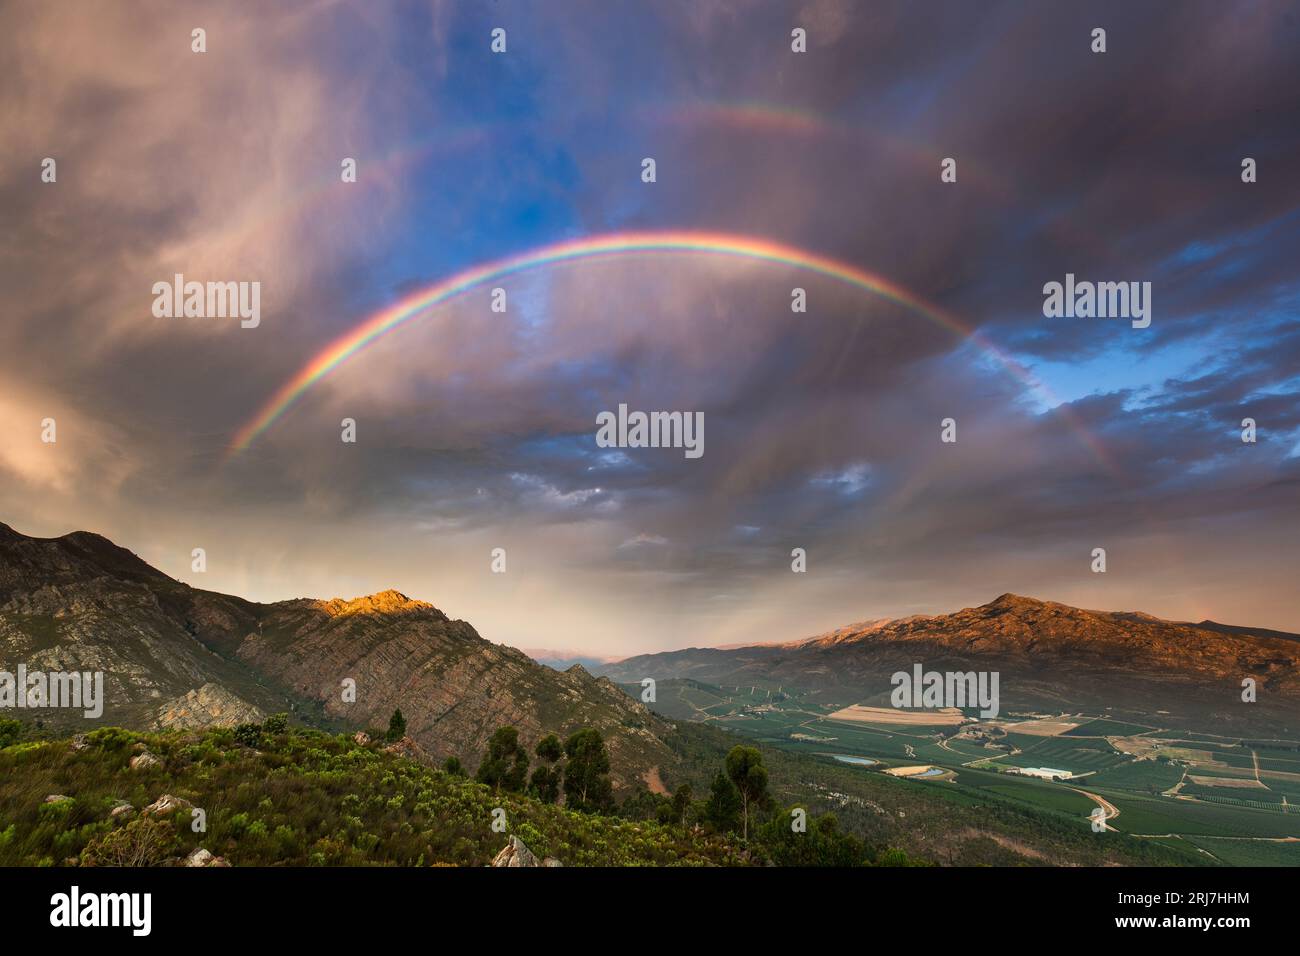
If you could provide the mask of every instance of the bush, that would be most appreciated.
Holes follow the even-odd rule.
[[[167,823],[157,819],[145,818],[131,821],[126,827],[109,832],[92,840],[82,852],[80,858],[82,865],[89,866],[143,867],[162,865],[171,857],[176,838],[174,829]]]
[[[288,723],[288,713],[279,713],[270,716],[263,722],[262,729],[266,734],[273,735],[279,735],[286,731]]]
[[[236,726],[233,732],[234,740],[238,743],[251,748],[258,748],[261,744],[261,735],[262,729],[259,725],[251,723],[244,723]]]
[[[137,735],[121,728],[113,727],[107,727],[92,731],[86,735],[86,741],[88,745],[101,749],[107,752],[123,752],[130,748],[137,740]]]

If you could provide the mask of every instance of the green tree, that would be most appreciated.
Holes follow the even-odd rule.
[[[498,792],[503,789],[510,792],[522,791],[526,782],[529,760],[526,750],[518,744],[518,730],[510,725],[498,729],[489,740],[488,751],[480,765],[475,779],[495,788]]]
[[[595,728],[585,728],[571,735],[565,743],[564,749],[567,760],[563,773],[563,783],[567,806],[580,812],[595,813],[610,810],[613,806],[612,784],[609,777],[610,763],[601,734]]]
[[[559,799],[562,777],[561,769],[556,765],[564,753],[563,747],[556,734],[549,734],[538,742],[535,749],[536,754],[544,763],[536,767],[531,778],[531,786],[541,801],[554,804]]]
[[[390,718],[386,739],[390,741],[395,741],[399,740],[405,736],[407,726],[406,721],[399,707],[394,711]]]
[[[864,865],[866,861],[866,850],[862,842],[854,836],[840,831],[834,814],[824,814],[818,817],[805,817],[806,825],[804,831],[796,831],[793,826],[795,806],[786,810],[778,810],[769,821],[756,828],[756,839],[772,862],[780,866],[806,866],[843,867]]]
[[[453,776],[465,776],[465,772],[460,760],[455,756],[449,756],[444,762],[442,769],[446,773]]]
[[[719,771],[715,776],[710,789],[710,795],[705,805],[704,817],[714,828],[721,832],[733,831],[737,825],[741,803],[741,797],[735,786],[724,772]]]
[[[726,773],[741,797],[742,839],[748,839],[748,827],[751,807],[762,806],[769,798],[767,792],[768,772],[763,765],[761,752],[757,748],[737,745],[728,754],[725,763]]]
[[[618,810],[618,816],[630,820],[646,821],[660,819],[661,810],[672,808],[669,800],[644,788],[638,788],[624,799]]]
[[[693,794],[689,783],[682,783],[677,787],[672,796],[671,805],[673,821],[680,825],[685,825]]]

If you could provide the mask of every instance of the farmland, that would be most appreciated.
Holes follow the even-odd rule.
[[[720,687],[696,681],[672,680],[659,684],[659,702],[650,706],[669,717],[701,721],[767,744],[833,761],[839,755],[866,759],[854,772],[883,775],[897,767],[937,767],[935,775],[914,775],[895,781],[899,787],[923,787],[958,803],[1000,803],[1054,813],[1087,830],[1093,809],[1105,806],[1110,830],[1193,851],[1223,865],[1300,865],[1300,741],[1248,740],[1096,714],[1006,714],[1002,719],[978,720],[970,710],[959,726],[945,713],[926,724],[923,713],[909,712],[901,723],[874,709],[790,688]],[[1029,767],[1069,772],[1069,780],[1049,781],[1018,773]]]

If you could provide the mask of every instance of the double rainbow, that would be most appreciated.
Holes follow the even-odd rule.
[[[284,415],[314,384],[381,337],[479,285],[531,269],[566,262],[641,253],[700,253],[777,263],[835,279],[899,305],[972,342],[1051,406],[1061,405],[1026,369],[948,312],[892,281],[858,267],[791,246],[749,236],[707,232],[621,232],[556,243],[531,250],[516,256],[475,266],[416,292],[365,319],[322,349],[270,397],[255,415],[242,425],[229,444],[228,457],[242,452]],[[1070,423],[1105,464],[1105,450],[1075,421]]]

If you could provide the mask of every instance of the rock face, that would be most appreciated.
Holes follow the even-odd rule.
[[[158,729],[175,728],[205,729],[218,726],[232,726],[242,723],[261,723],[266,715],[258,708],[248,703],[218,684],[209,681],[202,686],[168,702],[158,709],[155,725]]]
[[[399,706],[407,721],[407,734],[437,760],[456,755],[472,770],[480,760],[488,737],[500,726],[514,725],[529,750],[547,732],[565,734],[584,726],[595,726],[607,737],[615,785],[630,785],[655,758],[675,759],[659,737],[670,728],[607,680],[594,678],[578,665],[561,674],[537,664],[520,651],[484,641],[467,622],[451,620],[436,608],[392,591],[353,601],[294,601],[269,607],[260,633],[248,637],[237,649],[239,659],[300,695],[323,703],[327,714],[356,724],[382,727]],[[344,702],[338,688],[344,677],[356,680],[356,703]]]
[[[943,615],[870,622],[791,644],[730,650],[698,649],[633,658],[605,669],[615,680],[632,681],[649,674],[733,685],[760,683],[861,695],[861,701],[888,705],[892,674],[921,663],[927,671],[999,671],[1001,708],[1114,708],[1149,714],[1161,709],[1186,720],[1215,725],[1221,733],[1248,732],[1254,727],[1300,727],[1300,636],[1219,625],[1169,622],[1141,613],[1091,611],[1006,593],[988,604]],[[1253,677],[1260,687],[1258,704],[1241,703],[1241,681]]]
[[[30,538],[0,524],[0,660],[25,661],[30,670],[102,670],[106,712],[92,725],[70,710],[32,712],[53,724],[75,732],[115,723],[132,728],[199,727],[260,721],[267,713],[319,714],[351,728],[386,726],[393,709],[402,709],[412,744],[437,762],[454,755],[472,772],[482,757],[488,737],[500,726],[514,724],[528,749],[547,733],[567,734],[583,726],[597,727],[607,739],[615,788],[635,786],[649,766],[675,766],[676,758],[661,740],[671,727],[613,685],[576,665],[563,673],[541,666],[519,651],[485,641],[468,623],[452,619],[433,606],[390,590],[352,600],[293,600],[264,605],[192,588],[167,576],[101,536],[79,532],[52,539]],[[356,702],[344,702],[341,687],[345,679],[356,681]]]

